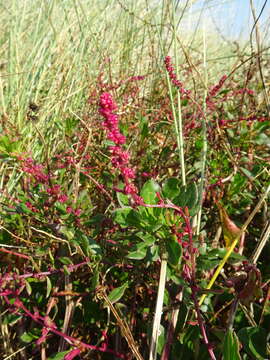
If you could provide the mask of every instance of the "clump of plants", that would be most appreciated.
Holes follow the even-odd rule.
[[[164,70],[158,80],[160,92],[152,99],[153,93],[145,94],[142,90],[148,75],[138,75],[114,81],[111,74],[100,74],[89,90],[88,109],[80,116],[63,119],[63,142],[52,150],[42,134],[38,133],[42,151],[38,156],[22,149],[19,136],[5,128],[0,138],[1,160],[8,166],[3,166],[1,206],[1,274],[0,278],[2,357],[53,359],[150,359],[264,359],[269,357],[269,274],[268,263],[269,211],[267,202],[269,194],[269,115],[266,109],[258,108],[255,87],[251,77],[245,82],[236,81],[237,71],[222,76],[216,84],[197,89],[187,88],[177,75],[178,69],[167,55],[164,59]],[[185,74],[193,78],[191,67]]]

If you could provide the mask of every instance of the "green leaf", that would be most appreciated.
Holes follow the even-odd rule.
[[[140,238],[142,240],[149,246],[155,243],[156,239],[157,241],[156,237],[148,233],[139,232],[135,234],[137,235],[136,236]]]
[[[239,344],[238,339],[236,335],[233,330],[228,330],[225,336],[223,347],[223,360],[241,360],[241,358],[239,352]]]
[[[66,264],[65,266],[64,264],[63,268],[65,276],[66,275],[70,275],[71,274]]]
[[[140,260],[144,258],[146,256],[147,250],[147,244],[143,243],[145,242],[141,242],[137,244],[131,249],[131,250],[128,254],[127,258],[136,260]]]
[[[185,207],[186,205],[190,211],[195,208],[198,204],[198,191],[197,186],[195,182],[192,183],[186,186],[181,186],[179,194],[175,200],[174,201],[175,204],[181,207]]]
[[[186,199],[186,206],[190,209],[191,209],[196,206],[196,205],[198,201],[198,190],[196,185],[195,182],[194,182],[187,186],[186,195],[185,193]]]
[[[99,271],[97,267],[94,271],[92,278],[91,277],[90,291],[94,291],[97,287],[99,283]]]
[[[182,255],[182,248],[180,244],[172,237],[169,237],[171,238],[165,240],[166,242],[166,248],[168,255],[168,262],[171,266],[175,267],[180,264]]]
[[[162,187],[162,196],[166,198],[172,200],[177,196],[179,195],[180,191],[180,183],[179,179],[175,178],[170,178],[166,180]]]
[[[73,263],[71,259],[67,257],[59,257],[60,262],[65,265],[73,265]]]
[[[68,228],[64,226],[61,227],[61,232],[64,234],[68,241],[69,239],[69,241],[72,240],[74,237],[74,230]]]
[[[147,118],[143,117],[141,117],[140,120],[140,124],[141,136],[142,140],[146,137],[147,137],[149,133],[148,120]]]
[[[146,232],[154,232],[158,230],[162,225],[160,222],[159,217],[160,213],[159,212],[163,209],[151,208],[146,208],[142,206],[138,207],[138,216],[140,220],[140,226],[136,226],[139,228],[143,228]],[[158,210],[157,212],[155,211]]]
[[[202,150],[203,146],[204,143],[202,139],[197,139],[195,142],[195,148],[198,150]]]
[[[197,265],[198,263],[198,268],[200,268],[200,270],[204,270],[205,271],[210,270],[216,267],[220,262],[220,260],[218,259],[208,259],[207,256],[201,256],[198,260]]]
[[[29,296],[30,296],[32,292],[32,288],[30,284],[27,280],[25,280],[26,290]]]
[[[54,267],[55,261],[55,259],[52,253],[51,249],[49,249],[48,252],[49,257],[52,264]]]
[[[145,259],[147,262],[147,266],[151,263],[156,262],[159,257],[159,246],[155,244],[153,244],[153,245],[147,248],[147,252],[146,259]]]
[[[8,153],[9,154],[20,150],[21,144],[19,141],[15,141],[11,139],[6,135],[4,135],[0,137],[0,151],[4,153]]]
[[[220,261],[220,259],[223,259],[227,252],[227,249],[223,248],[219,248],[217,249],[213,249],[202,255],[197,259],[198,267],[202,270],[208,270],[212,269],[218,265]],[[245,257],[237,253],[232,253],[230,258],[227,262],[231,264],[242,261],[246,259]]]
[[[52,286],[50,278],[47,276],[46,279],[47,285],[46,298],[48,298],[51,292]]]
[[[160,187],[158,183],[151,179],[144,184],[140,193],[141,197],[142,197],[146,204],[157,204],[158,200],[157,195],[156,197],[156,192],[160,192]]]
[[[136,260],[140,260],[144,258],[145,258],[147,251],[147,246],[146,248],[144,243],[144,247],[142,247],[136,250],[129,252],[127,258]]]
[[[71,136],[74,129],[75,129],[79,122],[77,119],[69,118],[67,120],[66,118],[65,127],[65,131],[66,135]]]
[[[188,99],[182,99],[181,102],[181,106],[184,106],[182,107],[187,106],[188,102]]]
[[[94,239],[88,238],[88,248],[91,254],[94,255],[102,255],[102,248],[100,246]]]
[[[125,207],[130,205],[129,201],[129,197],[126,195],[120,192],[117,192],[117,198],[119,203],[121,207]]]
[[[256,144],[261,145],[268,145],[266,146],[270,147],[270,137],[269,137],[264,133],[263,132],[261,133],[256,137],[255,142]]]
[[[253,178],[253,176],[251,172],[245,168],[241,167],[240,166],[241,171],[249,178]]]
[[[242,328],[237,334],[246,352],[257,360],[265,360],[267,357],[266,349],[267,339],[267,332],[264,328],[258,327],[245,327],[247,328]]]
[[[166,341],[165,331],[163,326],[160,324],[159,330],[159,334],[157,342],[157,352],[160,356],[161,354],[163,349]]]
[[[235,194],[239,193],[243,186],[245,186],[245,185],[247,181],[246,177],[239,173],[236,173],[231,184],[231,191],[234,195]]]
[[[21,340],[26,343],[29,343],[39,338],[38,337],[38,336],[33,334],[30,332],[26,332],[24,333],[20,336],[20,338]]]
[[[114,221],[120,225],[124,227],[131,226],[140,227],[140,217],[139,213],[130,207],[126,207],[124,208],[120,208],[115,210],[114,213]]]
[[[65,351],[58,353],[54,356],[47,358],[47,360],[63,360],[65,356],[66,355],[71,351],[69,350],[67,351]]]
[[[3,324],[9,324],[11,326],[15,324],[21,319],[22,319],[22,316],[21,315],[11,314],[7,314],[3,316]],[[12,301],[11,299],[11,303],[12,305]]]
[[[112,304],[118,302],[124,294],[124,293],[128,286],[128,282],[126,282],[120,287],[116,288],[109,293],[108,297]]]

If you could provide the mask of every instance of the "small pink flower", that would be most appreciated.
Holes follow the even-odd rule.
[[[60,194],[62,195],[59,195],[57,199],[58,199],[59,202],[63,203],[67,201],[68,200],[68,196],[64,194]]]
[[[145,203],[144,202],[143,198],[140,196],[136,194],[134,194],[133,193],[132,198],[136,205],[139,205],[144,206]]]
[[[227,78],[227,75],[223,75],[220,80],[219,83],[211,88],[209,93],[209,97],[213,97],[216,96],[219,91],[223,85]]]
[[[145,79],[145,76],[141,75],[137,75],[139,76],[133,76],[129,78],[129,81],[137,81],[140,80],[138,81],[143,80]]]
[[[60,189],[60,185],[55,185],[50,188],[46,188],[48,189],[46,190],[48,194],[53,195],[57,195],[59,193]]]
[[[34,206],[28,201],[24,204],[28,207],[26,208],[30,209],[32,212],[36,212],[34,213],[38,212],[37,208]]]
[[[67,213],[71,214],[73,210],[71,207],[67,207],[66,209]]]
[[[82,210],[78,208],[79,209],[75,209],[73,212],[74,215],[76,216],[80,216],[80,215],[82,211]]]
[[[124,168],[121,170],[122,174],[123,175],[128,178],[133,179],[135,178],[135,171],[133,169],[125,167],[126,168]]]
[[[175,70],[172,64],[170,56],[166,56],[164,60],[165,66],[170,79],[173,84],[178,90],[181,94],[186,96],[186,98],[189,98],[190,92],[190,90],[186,90],[183,85],[178,79],[177,81]]]
[[[27,208],[32,209],[32,204],[31,203],[27,201],[25,204],[27,207]]]
[[[101,109],[107,109],[111,111],[117,110],[117,105],[114,101],[111,95],[110,94],[105,92],[100,97],[100,105]]]
[[[130,183],[131,184],[127,184],[124,189],[126,194],[136,194],[138,193],[138,189],[137,188],[134,184]]]
[[[26,159],[25,159],[23,164],[22,169],[24,172],[29,174],[33,176],[38,183],[46,183],[48,182],[49,176],[43,172],[43,166],[40,164],[34,164],[34,160],[32,158],[28,158]]]

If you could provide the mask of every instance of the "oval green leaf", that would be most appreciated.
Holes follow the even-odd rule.
[[[167,240],[166,241],[166,248],[168,255],[168,262],[171,266],[176,267],[181,263],[182,252],[182,248],[180,244],[174,239],[171,237]]]
[[[121,299],[124,294],[125,291],[128,286],[128,282],[126,282],[121,286],[112,290],[108,296],[109,299],[112,304],[117,302]]]
[[[157,196],[156,195],[157,192],[160,192],[160,187],[158,183],[151,179],[144,184],[140,194],[146,204],[157,204],[158,200]]]

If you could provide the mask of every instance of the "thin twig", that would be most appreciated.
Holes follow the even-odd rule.
[[[3,226],[1,224],[0,229],[2,229],[6,231],[6,232],[16,239],[25,243],[32,246],[35,246],[38,245],[28,240],[26,240],[23,238],[16,235]]]
[[[120,314],[119,316],[118,312],[108,297],[104,288],[102,286],[98,291],[98,297],[100,297],[105,300],[106,303],[109,307],[115,317],[120,328],[122,334],[126,340],[133,354],[137,360],[144,360],[138,349],[138,347],[134,339],[129,327],[127,323],[124,319],[121,319]]]

